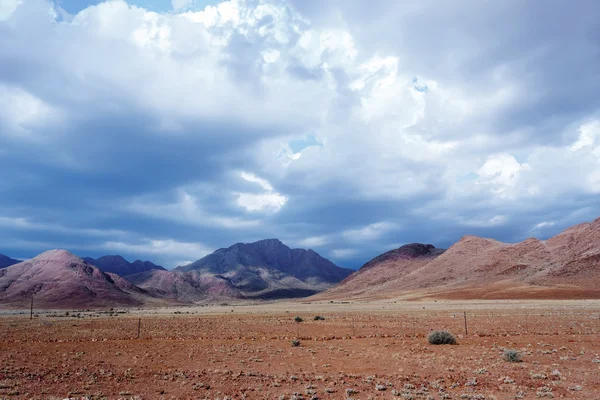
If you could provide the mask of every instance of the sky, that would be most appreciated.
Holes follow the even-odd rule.
[[[531,237],[546,239],[569,226],[600,217],[600,5],[596,0],[512,0],[498,1],[376,0],[301,0],[159,1],[1,0],[0,5],[0,253],[24,260],[49,249],[63,248],[81,256],[122,255],[129,259],[150,260],[170,268],[198,259],[216,249],[267,238],[278,238],[291,247],[311,248],[341,266],[357,268],[376,255],[410,242],[423,242],[446,248],[468,233],[513,243]]]

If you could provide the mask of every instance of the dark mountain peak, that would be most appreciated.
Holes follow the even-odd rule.
[[[242,244],[241,247],[249,247],[254,249],[260,252],[271,252],[284,250],[289,250],[289,247],[287,246],[278,239],[273,238],[271,239],[265,239],[257,241],[252,243]]]
[[[249,296],[253,296],[260,292],[266,296],[268,292],[283,289],[287,293],[307,293],[325,289],[347,277],[353,271],[339,267],[312,250],[308,251],[303,249],[291,249],[278,239],[266,239],[251,243],[237,243],[227,249],[220,249],[191,264],[175,268],[176,272],[194,272],[209,276],[227,278],[234,287]]]
[[[106,261],[107,262],[112,262],[127,263],[129,262],[122,257],[123,256],[117,255],[107,255],[99,258],[98,260]]]
[[[137,260],[132,263],[128,262],[126,259],[119,255],[106,255],[108,256],[103,256],[97,259],[86,257],[85,260],[89,263],[95,265],[103,271],[109,273],[113,273],[121,276],[125,276],[134,274],[155,269],[164,270],[164,268],[149,261],[145,261]]]
[[[155,270],[161,270],[165,271],[167,270],[163,267],[155,264],[149,261],[136,260],[130,264],[132,265],[131,266],[135,272],[132,273],[137,273],[146,271]]]
[[[430,244],[413,243],[409,244],[406,244],[395,250],[398,254],[409,258],[413,258],[425,256],[429,256],[437,248]]]
[[[5,268],[7,267],[21,262],[21,261],[14,259],[11,258],[2,254],[0,254],[0,269]]]
[[[273,238],[269,238],[271,239],[265,239],[257,241],[258,242],[251,243],[251,245],[264,246],[275,247],[279,247],[283,246],[286,247],[279,239]]]
[[[400,259],[412,259],[436,256],[444,252],[446,250],[434,248],[436,247],[430,244],[410,243],[393,250],[389,251],[378,256],[368,262],[361,267],[359,270],[368,269],[385,261],[392,261]]]

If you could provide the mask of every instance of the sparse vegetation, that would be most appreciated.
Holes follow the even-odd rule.
[[[292,340],[291,343],[292,347],[299,347],[300,345],[300,341],[298,340]]]
[[[296,316],[294,319],[295,322],[299,323],[303,322],[303,320],[300,316]]]
[[[522,360],[521,355],[517,350],[511,349],[506,349],[505,351],[504,349],[503,357],[505,361],[512,362],[521,362]]]
[[[454,345],[458,343],[454,335],[447,331],[434,331],[429,334],[427,339],[430,344],[437,345],[442,345],[447,344]]]
[[[318,315],[314,317],[315,322],[316,321],[321,320],[325,320],[325,318],[319,315]]]

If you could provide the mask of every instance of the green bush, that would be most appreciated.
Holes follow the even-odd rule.
[[[296,317],[294,318],[295,322],[299,323],[304,321],[303,320],[300,316],[296,316]]]
[[[504,352],[503,356],[505,361],[512,362],[522,362],[521,355],[517,350],[511,349],[505,349]]]
[[[325,320],[325,318],[321,316],[318,315],[314,317],[315,322],[316,321],[321,320]]]
[[[298,340],[292,340],[291,343],[292,347],[299,347],[300,345],[300,341]]]
[[[453,345],[457,344],[456,337],[447,331],[434,331],[429,334],[427,339],[430,344],[436,345],[440,345],[449,344]]]

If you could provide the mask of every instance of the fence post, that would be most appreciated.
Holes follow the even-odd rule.
[[[465,336],[468,336],[467,319],[466,315],[466,311],[464,311],[464,322],[465,332]]]
[[[138,327],[137,336],[138,340],[140,338],[141,322],[141,318],[139,318],[138,321]]]

